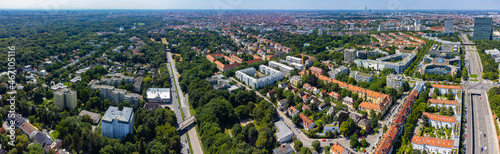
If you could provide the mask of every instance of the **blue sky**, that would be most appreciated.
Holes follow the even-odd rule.
[[[476,10],[491,9],[500,9],[500,0],[0,0],[0,9],[328,9],[332,10],[339,9],[364,9],[366,4],[369,9],[378,10],[394,10],[437,9],[472,9]]]

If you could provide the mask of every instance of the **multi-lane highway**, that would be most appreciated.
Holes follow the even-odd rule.
[[[178,81],[178,73],[175,67],[175,63],[170,52],[167,52],[167,55],[169,63],[168,69],[171,77],[173,78],[172,95],[172,111],[173,109],[177,116],[178,125],[183,122],[182,117],[186,118],[191,117],[188,102],[185,98]],[[195,127],[189,127],[187,133],[189,136],[191,146],[193,151],[188,152],[189,146],[187,140],[186,132],[181,132],[181,144],[185,146],[182,148],[181,153],[190,153],[201,154],[203,153],[202,149],[201,144],[196,133]],[[177,101],[180,100],[180,104],[179,101]]]
[[[466,93],[467,110],[467,114],[466,135],[466,153],[499,153],[497,137],[492,118],[490,110],[488,107],[488,103],[484,92],[481,92],[481,90],[473,90],[469,93]],[[471,93],[477,93],[472,95]]]

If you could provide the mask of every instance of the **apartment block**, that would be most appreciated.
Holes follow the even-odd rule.
[[[134,116],[133,109],[128,107],[125,107],[121,110],[118,109],[118,107],[110,106],[102,118],[102,136],[103,136],[115,139],[120,139],[124,137],[129,134],[133,134],[134,126]]]
[[[404,77],[402,75],[394,74],[389,74],[386,79],[386,82],[387,86],[393,88],[398,89],[398,88],[403,86],[404,82]]]
[[[64,110],[66,108],[73,110],[74,109],[77,107],[77,91],[71,90],[67,88],[63,88],[65,89],[60,89],[54,92],[54,104],[60,108],[62,110]]]
[[[256,89],[264,87],[267,85],[271,85],[278,81],[283,79],[285,75],[281,72],[270,67],[264,65],[260,65],[258,70],[262,73],[268,75],[257,79],[253,77],[256,73],[256,69],[252,67],[236,71],[235,75],[239,80],[252,87]]]

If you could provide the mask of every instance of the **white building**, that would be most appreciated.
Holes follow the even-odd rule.
[[[426,112],[422,113],[422,116],[426,116],[429,120],[430,124],[431,125],[435,127],[442,128],[440,127],[448,128],[452,128],[454,125],[456,121],[456,117],[445,116],[437,115]]]
[[[170,88],[148,88],[146,93],[147,97],[147,101],[149,102],[158,103],[171,103],[171,92]]]
[[[287,127],[283,121],[279,121],[275,123],[276,132],[277,130],[276,137],[277,141],[281,143],[281,144],[291,142],[293,138],[293,134],[294,135],[290,128],[288,126]]]
[[[292,62],[295,63],[302,64],[302,59],[300,58],[295,57],[291,56],[286,56],[286,61]]]
[[[278,81],[283,79],[285,74],[281,72],[270,67],[264,65],[260,65],[258,70],[262,73],[268,75],[263,77],[256,79],[252,77],[256,74],[256,69],[252,67],[236,71],[235,75],[239,80],[252,87],[256,89],[264,87],[267,85],[271,85]]]
[[[128,107],[124,107],[121,111],[116,107],[112,106],[110,106],[103,117],[102,118],[102,136],[103,136],[116,139],[120,139],[124,137],[128,134],[133,134],[134,124],[134,116],[133,109]]]
[[[412,139],[412,143],[413,149],[422,151],[424,150],[428,152],[426,153],[432,153],[447,154],[451,154],[453,148],[454,142],[454,140],[441,139],[437,138],[427,137],[423,137],[416,135],[414,135]]]
[[[282,72],[286,75],[289,75],[292,70],[293,72],[294,68],[291,67],[274,61],[269,61],[268,66],[272,68],[279,68],[281,72]]]

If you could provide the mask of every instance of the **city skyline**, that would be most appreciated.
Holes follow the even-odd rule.
[[[63,9],[213,9],[217,10],[221,9],[228,10],[236,9],[263,10],[364,10],[365,8],[373,10],[386,10],[390,11],[403,10],[496,10],[500,5],[500,1],[487,0],[473,1],[467,1],[459,2],[450,0],[436,1],[427,0],[417,1],[409,0],[405,1],[401,0],[393,0],[371,1],[364,0],[344,1],[332,1],[320,0],[313,3],[301,0],[279,1],[271,1],[257,0],[253,1],[233,0],[213,0],[209,1],[197,0],[184,1],[170,0],[150,0],[138,2],[130,0],[108,0],[104,1],[92,0],[83,1],[67,0],[25,0],[13,1],[1,0],[2,5],[0,9],[46,9],[54,10]]]

